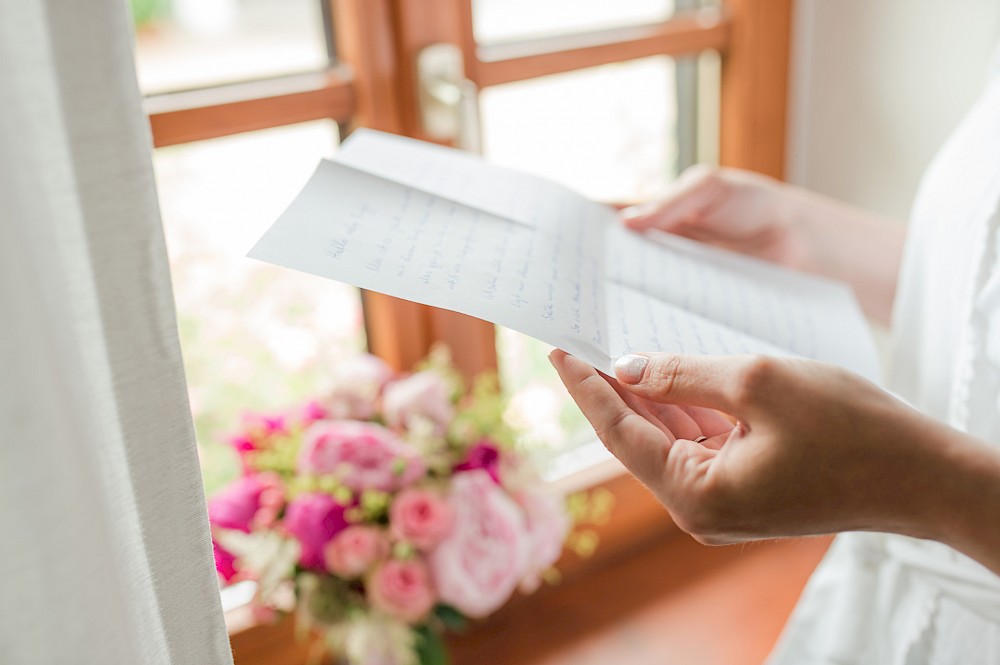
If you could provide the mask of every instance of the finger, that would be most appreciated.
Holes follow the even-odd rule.
[[[582,361],[557,349],[551,353],[549,358],[572,397],[593,427],[598,436],[611,452],[635,475],[642,481],[655,484],[663,473],[665,460],[672,440],[650,422],[636,413],[595,369]]]
[[[723,186],[721,181],[709,167],[697,166],[685,171],[675,182],[669,193],[663,198],[657,201],[624,209],[621,214],[622,221],[629,228],[636,230],[646,230],[650,228],[657,228],[667,231],[672,231],[679,226],[698,218],[718,198]]]
[[[691,417],[701,430],[701,434],[708,437],[713,437],[724,434],[728,434],[734,427],[734,423],[728,419],[722,414],[715,410],[702,407],[692,406],[683,406],[683,410]]]
[[[649,401],[630,392],[621,386],[617,380],[602,373],[601,375],[615,390],[626,404],[638,414],[649,421],[668,437],[671,442],[677,438],[664,422],[658,413],[658,409],[664,405]]]
[[[615,366],[616,377],[628,390],[645,398],[658,402],[708,407],[740,417],[744,415],[746,388],[757,367],[764,368],[773,364],[754,356],[703,356],[662,353],[643,353],[624,356],[617,360]]]
[[[675,405],[663,404],[646,399],[631,392],[615,379],[602,374],[609,383],[629,406],[638,413],[650,420],[673,439],[682,438],[693,440],[706,434],[695,420],[687,412],[690,407],[682,407]]]

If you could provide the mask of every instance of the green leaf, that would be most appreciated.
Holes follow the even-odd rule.
[[[455,632],[463,632],[468,625],[468,619],[454,608],[448,605],[438,604],[434,610],[434,614],[448,630]]]
[[[448,665],[449,661],[447,652],[444,644],[440,636],[434,631],[426,625],[421,625],[415,629],[417,636],[416,644],[419,661],[421,665]]]

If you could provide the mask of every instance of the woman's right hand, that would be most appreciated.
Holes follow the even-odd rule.
[[[797,269],[809,270],[808,243],[801,228],[796,227],[796,201],[790,187],[771,178],[747,171],[698,165],[688,169],[680,176],[666,196],[656,201],[624,209],[621,214],[624,224],[633,230],[642,231],[654,228]]]
[[[785,266],[850,283],[868,316],[886,324],[890,319],[906,226],[759,174],[736,169],[695,166],[684,172],[667,195],[659,200],[625,209],[620,213],[624,224],[635,231],[658,229]]]

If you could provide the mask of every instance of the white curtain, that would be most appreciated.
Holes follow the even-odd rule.
[[[205,506],[188,406],[151,165],[149,128],[141,109],[132,59],[130,18],[124,0],[0,0],[0,663],[213,665],[232,662],[214,573]]]

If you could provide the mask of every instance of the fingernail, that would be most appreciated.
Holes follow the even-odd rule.
[[[615,366],[615,371],[618,379],[627,384],[636,384],[640,382],[643,376],[644,371],[648,363],[648,357],[634,354],[630,354],[616,359]]]
[[[644,211],[640,205],[634,205],[627,207],[620,210],[619,214],[621,218],[627,220],[632,219],[636,217],[642,216]]]

